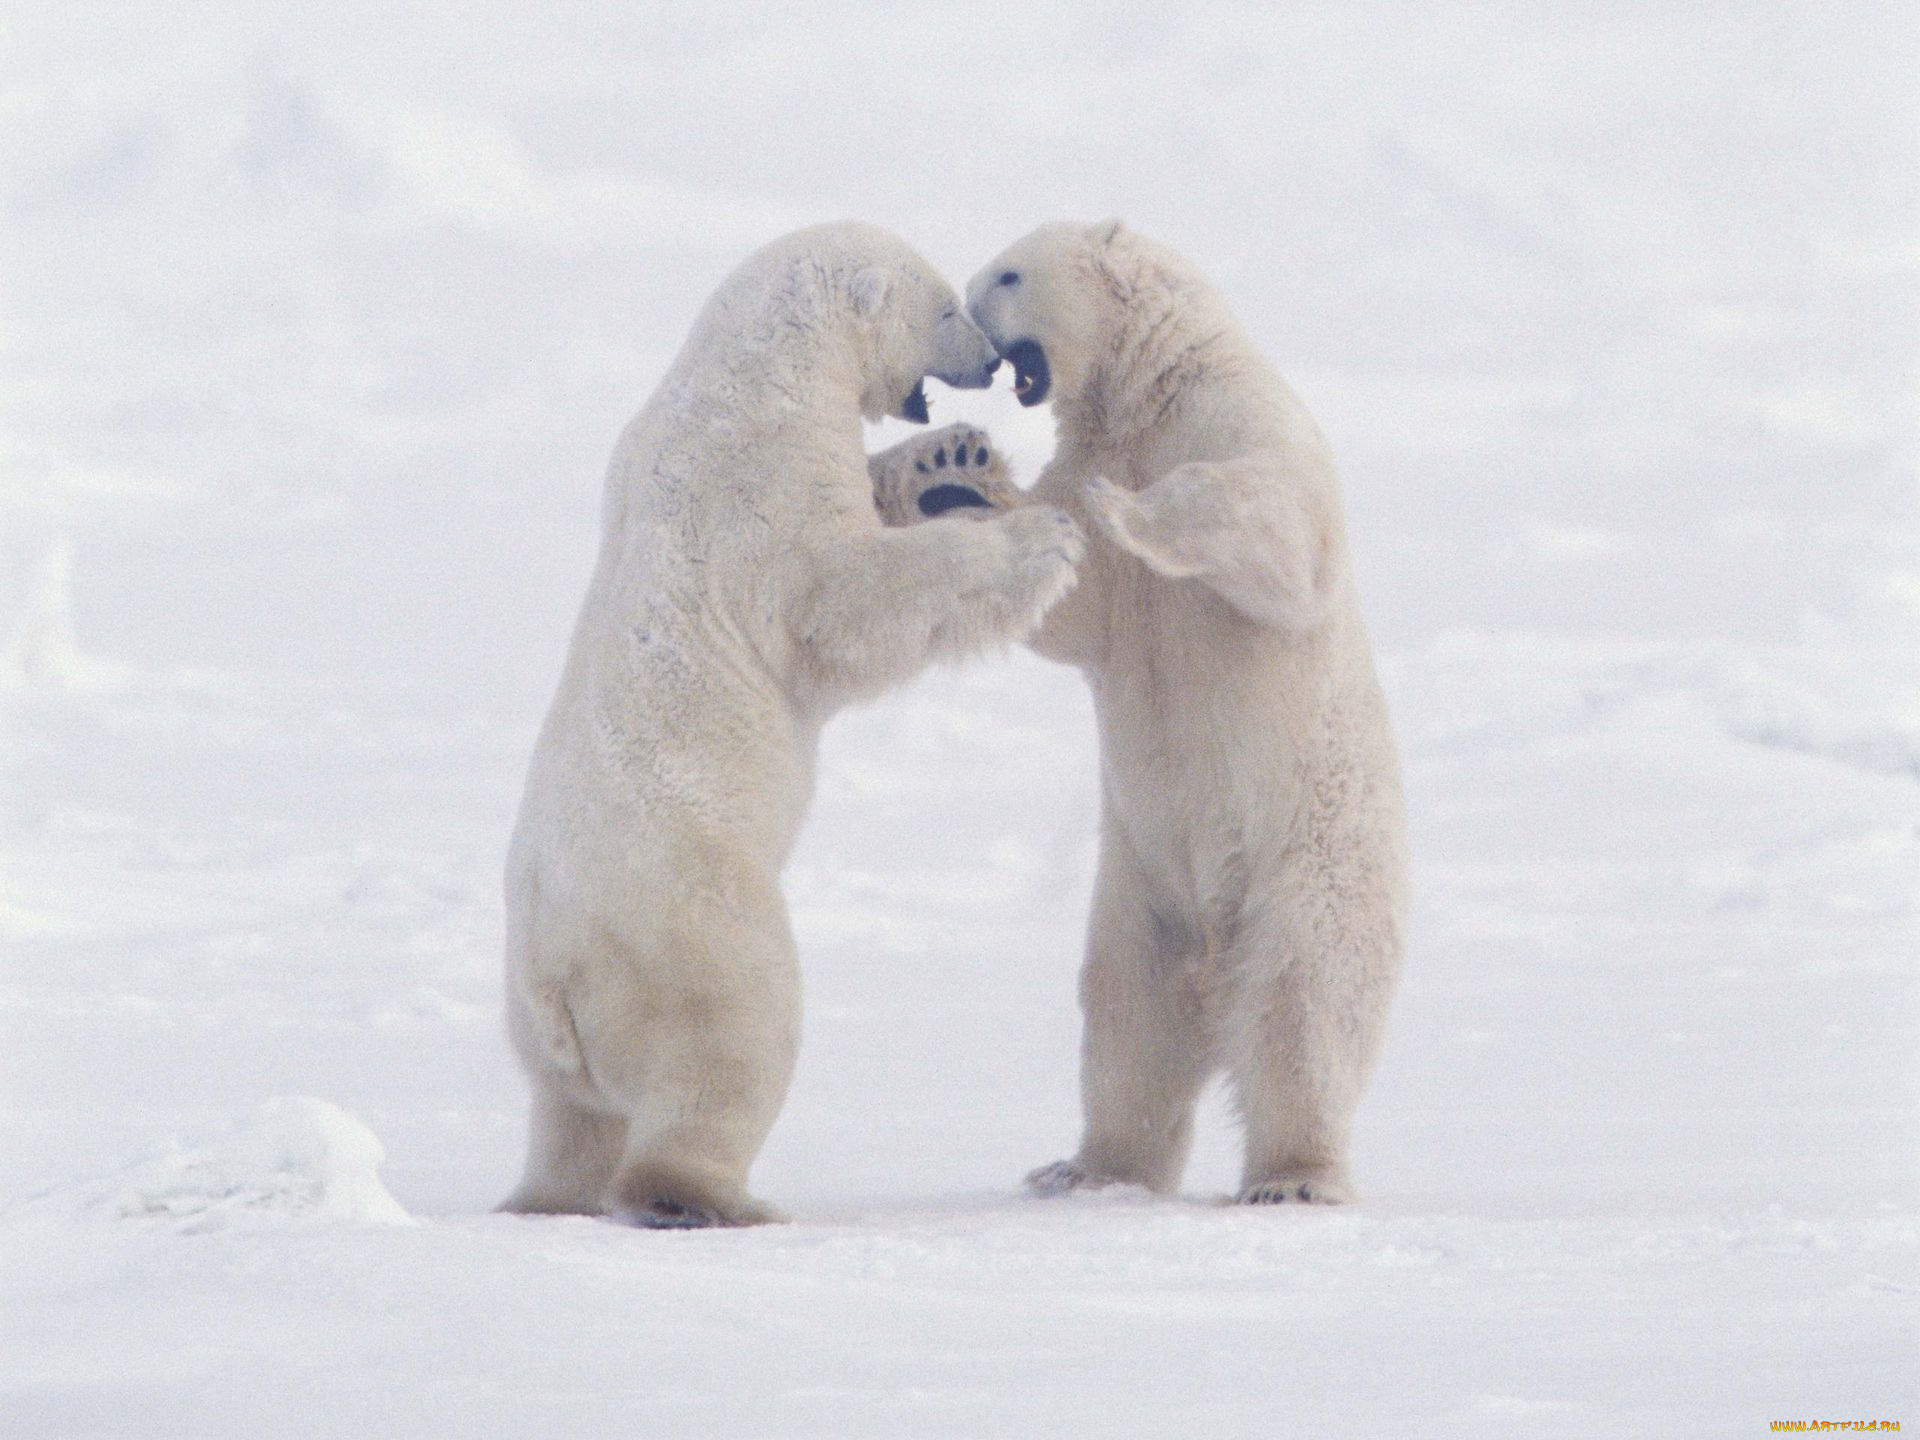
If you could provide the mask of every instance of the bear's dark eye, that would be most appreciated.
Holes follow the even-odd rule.
[[[1001,274],[997,283],[1003,286],[1009,286],[1017,284],[1021,278],[1017,271],[1008,271]]]

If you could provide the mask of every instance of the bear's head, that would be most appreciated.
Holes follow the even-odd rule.
[[[1000,355],[1015,368],[1015,393],[1023,405],[1036,406],[1052,396],[1073,397],[1083,393],[1094,368],[1111,349],[1118,322],[1118,305],[1103,302],[1114,297],[1114,282],[1107,254],[1124,227],[1112,219],[1093,226],[1061,221],[1043,225],[1005,250],[974,277],[968,288],[968,310]]]
[[[860,264],[848,274],[846,297],[855,318],[862,381],[861,412],[870,421],[889,415],[922,424],[930,418],[923,382],[929,375],[957,388],[980,389],[989,386],[1000,361],[994,347],[967,314],[952,286],[912,249],[892,235],[863,226]]]

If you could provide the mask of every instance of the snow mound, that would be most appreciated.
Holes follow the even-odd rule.
[[[386,1155],[380,1141],[360,1120],[330,1102],[306,1097],[281,1097],[266,1102],[223,1133],[170,1148],[115,1175],[83,1208],[124,1217],[171,1220],[184,1232],[197,1233],[253,1222],[294,1219],[386,1224],[411,1224],[411,1218],[386,1189],[377,1172]]]
[[[0,647],[0,687],[95,693],[124,686],[134,673],[129,666],[83,652],[77,638],[73,609],[73,545],[63,537],[47,551],[38,569],[24,612],[7,643]]]

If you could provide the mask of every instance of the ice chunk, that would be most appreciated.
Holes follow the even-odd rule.
[[[128,1217],[172,1220],[188,1231],[212,1230],[259,1220],[306,1219],[387,1224],[409,1223],[411,1219],[385,1188],[377,1174],[385,1152],[378,1138],[354,1116],[325,1100],[285,1096],[268,1101],[224,1132],[172,1147],[106,1180],[86,1208]]]

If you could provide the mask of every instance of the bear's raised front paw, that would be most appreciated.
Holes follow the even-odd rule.
[[[901,526],[951,513],[981,519],[1018,503],[1020,493],[1008,478],[1004,460],[993,450],[985,432],[962,422],[910,439],[868,459],[876,506],[885,524]]]
[[[951,468],[957,473],[970,468],[984,472],[995,457],[985,433],[964,424],[955,424],[907,443],[912,449],[913,469],[922,474],[930,474],[933,470]]]
[[[1108,1179],[1090,1172],[1078,1160],[1061,1160],[1036,1168],[1025,1177],[1025,1185],[1038,1196],[1054,1196],[1084,1189],[1100,1189],[1111,1183]]]
[[[1278,1176],[1246,1187],[1237,1196],[1236,1203],[1247,1205],[1306,1204],[1335,1205],[1350,1203],[1353,1197],[1351,1187],[1338,1177],[1325,1174]]]

